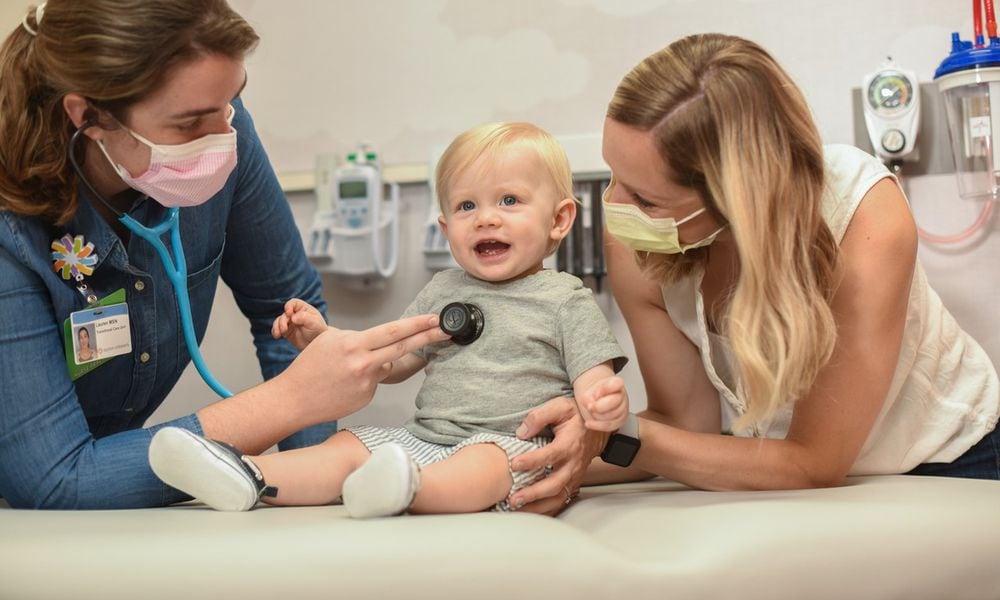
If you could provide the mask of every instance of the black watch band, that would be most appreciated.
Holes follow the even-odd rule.
[[[641,446],[638,434],[638,419],[635,415],[630,413],[622,427],[616,432],[611,435],[604,449],[601,454],[601,458],[604,462],[621,467],[627,467],[631,465]]]

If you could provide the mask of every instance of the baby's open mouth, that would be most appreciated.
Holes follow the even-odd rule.
[[[489,240],[480,243],[475,246],[475,250],[477,254],[489,256],[500,254],[508,249],[510,245],[505,243],[493,240]]]

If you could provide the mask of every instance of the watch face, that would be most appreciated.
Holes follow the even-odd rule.
[[[601,455],[603,461],[617,466],[626,467],[632,463],[641,445],[640,440],[627,436],[616,433],[611,436],[607,445]]]
[[[898,71],[888,70],[877,75],[870,83],[867,92],[867,101],[869,105],[876,113],[887,116],[903,112],[912,104],[914,96],[914,88],[910,79]]]

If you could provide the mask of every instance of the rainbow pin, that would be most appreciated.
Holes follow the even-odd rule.
[[[85,276],[91,275],[98,260],[93,243],[89,242],[84,243],[84,237],[80,235],[72,236],[66,234],[61,238],[53,240],[50,247],[54,270],[61,273],[61,277],[65,280],[73,279],[80,281]]]

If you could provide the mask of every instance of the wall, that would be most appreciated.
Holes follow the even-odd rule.
[[[28,11],[29,3],[18,0],[2,0],[0,3],[0,21],[3,25],[0,28],[0,33],[4,39],[7,33],[15,28],[15,26],[20,27],[21,21],[23,17]]]
[[[279,171],[310,170],[316,152],[347,152],[361,138],[376,143],[389,163],[426,162],[431,146],[444,144],[471,124],[494,119],[530,119],[556,134],[599,133],[605,105],[622,75],[640,59],[677,38],[694,32],[719,31],[753,39],[775,54],[805,91],[816,113],[821,132],[827,140],[851,142],[850,91],[889,54],[927,81],[947,51],[951,31],[972,32],[969,3],[939,0],[843,0],[836,2],[803,2],[799,0],[627,0],[383,0],[376,2],[300,0],[232,0],[232,4],[261,32],[262,42],[249,64],[250,81],[245,96]]]
[[[724,31],[759,41],[781,61],[806,93],[825,141],[852,143],[851,90],[889,54],[927,81],[946,52],[952,30],[969,37],[971,22],[967,3],[923,0],[804,2],[797,0],[736,0],[708,3],[685,0],[509,0],[505,1],[385,0],[378,2],[233,0],[232,4],[259,29],[263,41],[248,65],[250,81],[245,96],[276,167],[282,174],[311,170],[316,152],[345,153],[362,139],[375,143],[387,163],[425,163],[432,149],[474,123],[496,119],[529,119],[562,136],[599,133],[605,104],[620,77],[643,57],[681,35],[703,31]],[[975,333],[995,360],[1000,357],[1000,336],[993,322],[1000,280],[995,258],[1000,244],[995,218],[988,234],[967,248],[941,249],[922,244],[921,257],[933,283],[964,326]],[[331,321],[339,327],[364,328],[396,317],[429,277],[417,250],[429,200],[425,185],[407,185],[403,195],[403,258],[397,275],[383,292],[368,294],[327,287]],[[244,389],[260,379],[247,328],[227,290],[221,288],[203,351],[210,366],[230,389]],[[906,182],[918,222],[938,232],[953,232],[972,222],[979,207],[959,201],[953,176],[924,176]],[[420,376],[406,383],[380,389],[372,405],[347,422],[399,423],[407,416]],[[153,422],[190,412],[214,399],[191,368]],[[296,192],[288,197],[302,227],[310,222],[312,195]],[[630,337],[607,295],[600,298],[623,345],[631,354]],[[635,407],[644,406],[642,386],[634,360],[625,373]]]

